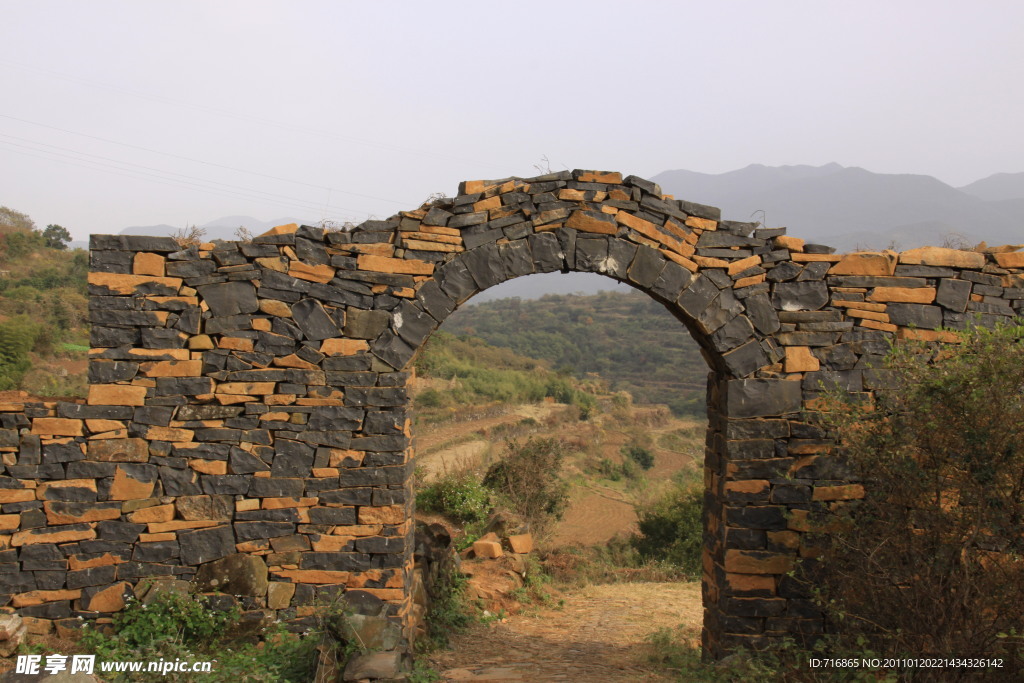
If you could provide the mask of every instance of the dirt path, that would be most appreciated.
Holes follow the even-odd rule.
[[[563,608],[542,608],[534,615],[522,614],[508,617],[504,623],[476,624],[468,632],[453,637],[451,650],[436,654],[429,659],[445,681],[566,681],[590,683],[673,680],[668,672],[646,662],[644,656],[644,638],[661,627],[675,627],[684,623],[689,634],[699,637],[702,615],[699,583],[633,583],[589,586],[563,593],[565,603]]]
[[[431,481],[439,474],[480,466],[484,455],[492,443],[485,435],[495,428],[503,425],[517,423],[528,417],[540,421],[557,409],[565,409],[563,404],[540,403],[519,405],[499,414],[448,423],[438,426],[418,428],[416,432],[416,465],[424,470],[424,481]],[[466,435],[481,434],[481,438],[465,440]],[[447,448],[445,443],[458,441]]]

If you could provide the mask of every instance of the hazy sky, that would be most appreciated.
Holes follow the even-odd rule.
[[[677,167],[717,174],[753,163],[818,165],[833,161],[885,173],[923,173],[958,186],[997,172],[1024,172],[1024,2],[795,2],[280,2],[236,1],[110,2],[0,0],[0,204],[28,213],[39,226],[59,222],[79,239],[133,225],[202,223],[227,215],[358,221],[417,206],[432,193],[454,194],[459,180],[534,174],[545,156],[552,167],[616,170],[646,176]]]

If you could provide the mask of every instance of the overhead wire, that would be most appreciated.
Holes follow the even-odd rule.
[[[290,124],[270,119],[180,100],[70,75],[57,71],[0,58],[0,65],[39,72],[58,79],[110,90],[134,97],[215,114],[239,120],[244,120],[282,129],[322,137],[414,155],[482,165],[505,170],[504,166],[485,161],[469,159],[457,156],[426,151],[413,148],[343,135],[336,132]]]
[[[247,193],[272,196],[293,203],[304,204],[321,207],[319,203],[313,202],[303,199],[281,194],[232,184],[156,168],[77,150],[57,145],[53,145],[25,138],[0,133],[0,137],[12,139],[43,147],[47,147],[76,155],[95,158],[121,165],[136,167],[150,172],[172,176],[176,176],[201,183],[205,183],[222,186]],[[336,207],[349,212],[356,210],[344,207]],[[331,188],[319,188],[328,191]]]
[[[291,210],[298,210],[322,213],[323,206],[310,203],[298,203],[248,194],[241,192],[206,186],[196,183],[161,176],[75,157],[60,153],[34,149],[15,143],[0,140],[0,145],[19,148],[8,151],[31,157],[52,161],[126,177],[177,187],[181,187],[216,195],[257,200]],[[345,210],[341,207],[331,207]]]

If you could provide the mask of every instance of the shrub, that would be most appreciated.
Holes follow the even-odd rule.
[[[534,530],[541,530],[550,522],[561,518],[568,504],[568,484],[560,476],[561,466],[567,451],[562,441],[551,438],[532,438],[523,443],[512,440],[506,441],[506,451],[504,457],[490,468],[484,477],[483,484],[498,493],[514,512],[523,517]]]
[[[703,487],[698,483],[679,484],[659,500],[638,510],[638,520],[639,534],[633,537],[632,544],[643,558],[667,562],[678,567],[690,577],[695,578],[700,576],[702,568],[703,528],[702,520],[703,500]]]
[[[881,652],[910,654],[970,652],[979,657],[1004,656],[1010,665],[1000,674],[1021,673],[1021,641],[1002,636],[1024,631],[1024,377],[1024,327],[1001,326],[994,329],[973,328],[961,334],[961,343],[936,349],[915,342],[894,346],[881,373],[886,383],[870,405],[835,396],[832,409],[823,414],[826,424],[839,433],[841,450],[854,477],[865,482],[865,499],[841,507],[835,519],[821,521],[819,540],[826,549],[819,566],[809,562],[803,571],[822,586],[819,598],[847,643],[859,638]]]
[[[643,470],[650,470],[654,465],[654,455],[651,450],[635,443],[622,447],[622,454],[630,459],[640,466]]]
[[[468,523],[479,522],[486,518],[491,508],[490,501],[490,493],[469,470],[447,474],[417,492],[417,503],[421,510],[444,514],[459,522]]]

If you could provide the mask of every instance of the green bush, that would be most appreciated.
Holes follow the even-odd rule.
[[[638,509],[639,534],[633,537],[632,543],[642,557],[672,563],[693,578],[699,578],[702,569],[703,529],[702,517],[704,492],[701,485],[693,483],[678,485],[655,503]]]
[[[459,522],[468,523],[479,522],[486,518],[491,508],[489,490],[481,484],[471,472],[466,471],[448,474],[417,492],[417,503],[420,509],[446,515]]]
[[[936,347],[910,341],[896,345],[876,374],[883,383],[871,403],[836,394],[832,407],[820,416],[837,435],[852,479],[864,483],[864,499],[837,506],[835,518],[822,514],[817,527],[822,559],[805,563],[807,578],[821,588],[820,601],[850,648],[854,639],[862,639],[876,650],[889,653],[970,652],[979,657],[1005,657],[1004,680],[1019,677],[1024,667],[1024,642],[1006,634],[1024,632],[1024,388],[1024,326],[1000,326],[993,329],[973,328],[961,333],[960,343]],[[913,680],[932,680],[923,673]]]
[[[654,455],[651,450],[635,443],[623,447],[621,452],[625,456],[633,461],[645,470],[649,470],[653,468],[654,464]]]
[[[531,438],[523,443],[513,440],[507,441],[504,457],[489,468],[483,480],[484,485],[498,493],[514,512],[524,518],[534,530],[540,530],[563,515],[569,500],[568,483],[560,477],[561,466],[567,452],[563,441],[551,438]]]

